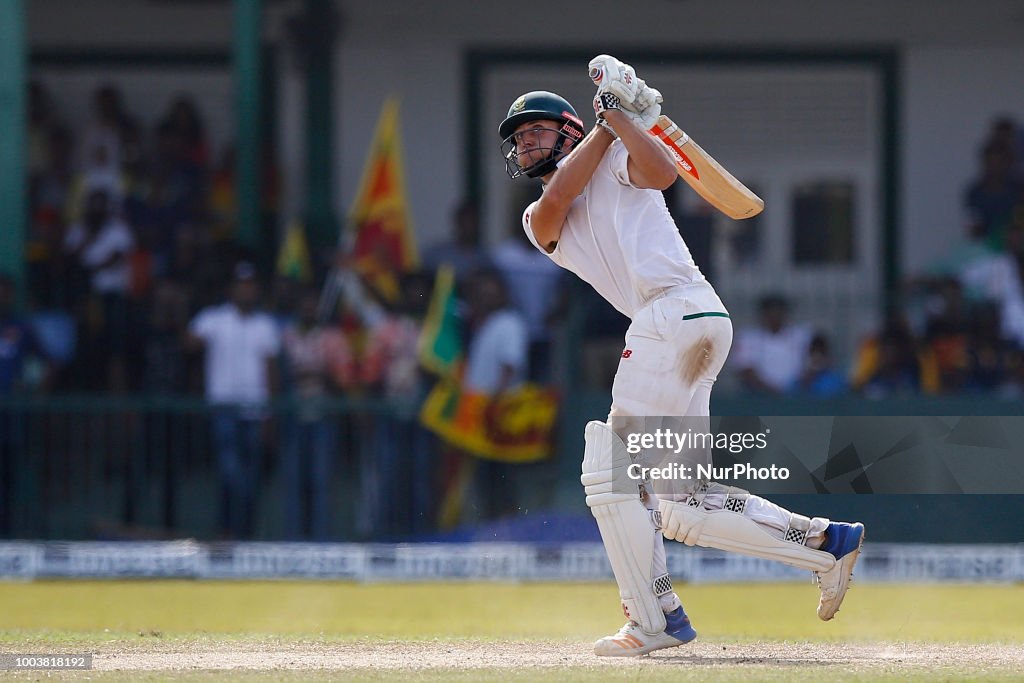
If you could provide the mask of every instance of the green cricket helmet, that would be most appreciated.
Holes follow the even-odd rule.
[[[545,91],[532,91],[518,97],[511,106],[506,117],[499,126],[498,132],[502,139],[501,151],[506,163],[506,170],[512,179],[524,175],[532,178],[545,176],[555,169],[558,160],[566,154],[562,148],[567,139],[577,144],[585,135],[583,123],[576,111],[568,101],[556,94]],[[538,149],[549,153],[541,160],[524,168],[520,165],[516,148],[515,131],[524,122],[547,120],[562,123],[557,140],[552,147]]]

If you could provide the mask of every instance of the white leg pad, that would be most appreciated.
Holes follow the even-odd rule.
[[[658,597],[672,592],[669,575],[653,576],[656,544],[664,543],[654,517],[657,513],[647,509],[641,501],[639,487],[631,491],[616,491],[613,486],[613,473],[624,471],[630,460],[620,439],[605,422],[591,421],[585,429],[585,447],[581,480],[587,494],[586,501],[597,522],[608,557],[619,588],[621,599],[629,618],[637,623],[644,632],[653,635],[665,631],[666,621]]]
[[[786,532],[784,540],[777,538],[769,533],[756,522],[737,511],[727,509],[708,511],[693,505],[661,499],[658,504],[662,519],[662,532],[666,538],[682,542],[688,545],[714,548],[781,562],[803,569],[819,572],[829,571],[837,562],[833,555],[827,552],[810,548],[805,545],[806,531],[794,528]]]

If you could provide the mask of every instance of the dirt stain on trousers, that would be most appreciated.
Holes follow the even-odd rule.
[[[680,357],[679,367],[682,379],[688,384],[694,384],[706,374],[711,364],[714,349],[712,341],[706,336],[702,336],[694,345],[683,351]]]

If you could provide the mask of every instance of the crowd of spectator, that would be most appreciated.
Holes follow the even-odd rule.
[[[275,473],[285,494],[284,529],[288,538],[328,538],[332,510],[332,483],[341,459],[348,458],[361,481],[358,527],[367,535],[435,530],[442,466],[433,461],[437,446],[417,423],[418,407],[429,386],[418,363],[417,347],[437,267],[454,267],[464,318],[467,389],[494,395],[528,380],[550,378],[551,326],[560,270],[530,246],[517,225],[493,251],[482,244],[478,208],[467,200],[454,209],[450,237],[422,250],[423,270],[403,277],[399,301],[389,302],[373,295],[341,261],[316,262],[313,276],[303,283],[277,274],[272,260],[242,248],[237,238],[233,150],[225,149],[217,165],[197,104],[182,94],[150,128],[129,111],[118,88],[107,84],[94,91],[89,121],[65,121],[43,83],[32,82],[29,100],[29,220],[24,315],[15,312],[16,282],[0,277],[0,315],[5,329],[0,384],[4,394],[31,392],[204,396],[213,408],[209,419],[212,463],[221,483],[219,525],[222,535],[243,538],[254,533],[267,472]],[[361,453],[340,456],[337,411],[329,407],[338,396],[377,397],[393,401],[393,413],[385,418],[356,418]],[[488,504],[478,514],[491,517],[508,511],[514,499],[504,468],[483,466],[470,493]],[[272,169],[261,188],[267,210],[273,211],[277,188]],[[292,399],[294,409],[277,415],[269,408],[273,399]],[[324,308],[327,291],[340,294]]]
[[[233,197],[224,198],[224,189],[233,188],[231,164],[215,166],[201,115],[194,101],[187,94],[176,97],[153,127],[147,127],[126,109],[120,91],[113,85],[102,86],[93,93],[89,121],[65,122],[44,84],[35,81],[30,86],[28,148],[29,223],[26,238],[26,298],[29,310],[39,313],[38,329],[56,371],[48,388],[59,392],[174,392],[198,389],[201,377],[195,364],[183,365],[184,372],[171,371],[173,339],[182,340],[188,316],[217,298],[234,262],[242,255],[234,240]],[[274,187],[266,186],[265,196],[274,195]]]
[[[1024,395],[1024,170],[1024,131],[1007,116],[995,119],[980,147],[978,172],[965,189],[962,201],[965,215],[963,240],[951,245],[946,256],[935,263],[922,276],[909,279],[905,291],[903,313],[893,312],[876,338],[863,346],[854,374],[856,385],[869,395],[900,395],[914,391],[939,395],[984,394],[1014,399]]]
[[[980,148],[978,173],[969,183],[962,196],[965,236],[923,274],[909,278],[878,330],[859,342],[846,370],[830,356],[828,334],[806,323],[792,322],[788,303],[782,296],[768,295],[761,302],[759,324],[739,330],[736,351],[729,364],[738,374],[746,392],[817,397],[852,395],[875,399],[931,395],[985,395],[1005,399],[1024,397],[1024,131],[1006,116],[995,120]]]
[[[478,206],[467,200],[454,208],[449,238],[422,249],[422,270],[402,278],[400,299],[389,302],[369,294],[352,271],[322,262],[305,284],[273,273],[272,258],[239,247],[234,189],[234,153],[229,145],[216,164],[198,107],[188,95],[177,96],[156,124],[148,128],[127,110],[117,88],[108,84],[94,92],[90,120],[73,128],[62,118],[42,83],[31,84],[29,127],[29,222],[24,315],[15,310],[15,281],[0,273],[0,392],[86,392],[205,396],[215,408],[209,420],[216,467],[222,486],[220,521],[223,534],[242,538],[252,534],[266,455],[276,453],[285,500],[287,536],[327,539],[340,434],[327,406],[335,396],[367,396],[388,399],[397,407],[388,420],[363,424],[361,527],[365,533],[427,531],[436,526],[439,475],[467,456],[439,448],[417,423],[417,407],[429,388],[416,354],[437,267],[452,266],[465,319],[466,389],[494,396],[526,381],[557,382],[556,338],[565,330],[571,279],[529,243],[513,210],[505,237],[489,248],[483,241]],[[764,296],[757,325],[739,325],[734,353],[727,366],[748,393],[824,398],[852,395],[874,398],[979,392],[1005,397],[1024,397],[1024,182],[1021,132],[1010,119],[999,119],[982,147],[980,170],[965,192],[966,238],[924,277],[914,278],[876,333],[861,341],[847,367],[832,354],[828,332],[796,320],[785,296]],[[606,390],[618,358],[626,322],[585,288],[578,289],[581,385]],[[516,477],[512,467],[488,462],[475,469],[475,488],[483,517],[507,515],[517,505]],[[297,407],[283,424],[270,423],[267,401],[282,396],[294,398]],[[279,190],[273,163],[268,163],[261,194],[271,222]],[[341,297],[324,311],[323,284],[333,280]],[[268,442],[274,429],[281,447],[276,451]]]

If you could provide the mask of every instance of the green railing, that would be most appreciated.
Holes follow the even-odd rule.
[[[59,396],[0,400],[0,446],[9,462],[8,486],[0,489],[0,496],[8,496],[9,538],[57,538],[192,537],[214,539],[223,534],[219,524],[220,486],[211,420],[216,409],[201,399],[158,397]],[[402,486],[388,471],[369,476],[367,470],[403,456],[389,452],[399,447],[402,430],[414,429],[415,406],[378,400],[333,399],[317,405],[333,434],[329,496],[332,505],[329,532],[332,539],[402,533],[400,527],[357,509],[367,481],[377,481],[379,498]],[[261,428],[266,438],[263,447],[253,535],[259,539],[285,538],[285,495],[282,482],[283,456],[291,422],[308,405],[284,400],[271,404]],[[377,517],[387,517],[386,512],[374,511]]]
[[[9,463],[0,473],[0,537],[47,539],[221,537],[220,508],[221,491],[212,428],[213,408],[201,399],[170,397],[59,396],[0,399],[0,461]],[[416,404],[340,397],[319,406],[334,435],[327,484],[329,507],[327,537],[333,540],[393,540],[435,530],[432,512],[440,501],[437,479],[446,465],[432,441],[416,424]],[[883,536],[885,540],[1019,540],[1019,516],[1007,512],[1020,507],[1022,496],[917,496],[912,503],[900,496],[818,497],[812,504],[824,514],[839,510],[886,514],[892,523]],[[554,457],[549,462],[524,467],[516,479],[530,514],[548,509],[586,514],[578,481],[585,422],[606,417],[609,397],[602,393],[579,393],[565,399]],[[1021,415],[1024,403],[966,398],[871,402],[850,398],[824,402],[723,396],[714,400],[713,413],[727,415]],[[270,405],[251,538],[268,540],[290,538],[285,470],[290,423],[306,405],[284,400]],[[926,510],[938,505],[945,521],[939,525]],[[811,502],[794,495],[793,507],[805,510]],[[986,529],[985,539],[976,530]]]

